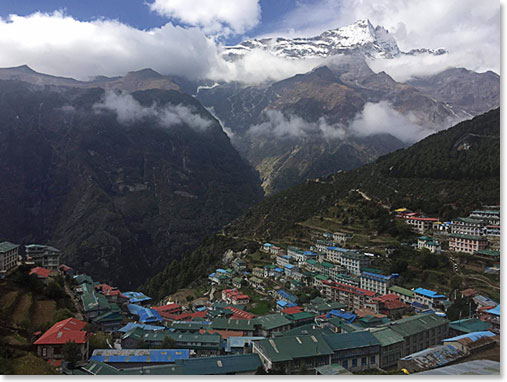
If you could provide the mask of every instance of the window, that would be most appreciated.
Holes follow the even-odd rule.
[[[364,366],[368,363],[367,362],[366,357],[362,357],[361,361],[361,365]]]
[[[348,367],[348,360],[344,360],[342,363],[342,366],[347,369]]]
[[[357,367],[357,359],[353,359],[352,362],[352,367]]]
[[[375,364],[376,360],[376,357],[375,356],[371,356],[370,359],[370,364]]]

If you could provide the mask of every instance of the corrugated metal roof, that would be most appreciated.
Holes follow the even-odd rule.
[[[335,351],[347,349],[351,349],[368,346],[381,345],[381,344],[373,334],[368,331],[357,331],[359,332],[345,333],[337,334],[323,337],[332,350]]]
[[[473,341],[476,341],[484,337],[492,337],[496,335],[490,331],[477,331],[479,332],[474,332],[457,336],[443,340],[443,342],[452,342],[467,338]]]
[[[417,373],[415,375],[453,375],[451,376],[460,375],[500,375],[500,362],[489,360],[475,360],[473,361],[465,362],[449,366],[447,366]]]

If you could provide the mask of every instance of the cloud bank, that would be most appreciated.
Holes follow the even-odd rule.
[[[163,127],[169,128],[174,126],[187,125],[196,130],[203,131],[211,125],[212,121],[201,117],[196,111],[186,106],[179,104],[178,105],[168,104],[160,107],[155,104],[149,107],[143,106],[128,93],[111,91],[106,91],[103,100],[92,107],[96,113],[107,111],[112,111],[116,113],[118,122],[125,125],[135,123],[147,118],[153,118]]]
[[[342,125],[338,124],[329,124],[324,117],[320,117],[316,122],[309,122],[296,115],[284,115],[281,111],[271,109],[264,111],[265,122],[251,126],[248,131],[248,135],[281,138],[304,138],[313,135],[318,135],[328,139],[343,139],[346,134]]]
[[[151,10],[163,16],[177,20],[187,25],[200,27],[206,34],[219,35],[241,34],[254,27],[260,22],[261,10],[258,0],[156,0],[152,3],[148,4]]]
[[[367,102],[362,111],[358,113],[349,125],[348,132],[355,136],[362,137],[371,136],[379,134],[390,134],[405,143],[414,143],[435,132],[435,130],[420,124],[416,116],[413,113],[403,114],[395,110],[390,103],[384,101],[377,103]]]
[[[247,134],[253,136],[273,137],[279,139],[299,139],[314,136],[322,137],[327,140],[339,139],[340,140],[357,137],[361,138],[383,134],[389,134],[408,144],[416,142],[437,131],[421,123],[413,113],[403,114],[394,109],[391,104],[385,101],[376,103],[368,102],[360,112],[347,124],[329,124],[325,117],[321,117],[315,122],[309,122],[294,114],[287,115],[277,110],[270,110],[264,111],[265,121],[250,127]]]

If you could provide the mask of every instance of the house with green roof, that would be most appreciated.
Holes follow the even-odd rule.
[[[419,314],[391,322],[389,327],[403,337],[404,341],[402,357],[422,350],[438,344],[444,339],[448,337],[449,321],[445,318],[432,313],[430,314],[423,313]]]
[[[331,363],[341,365],[346,369],[353,372],[362,371],[370,369],[375,369],[379,367],[380,357],[380,342],[368,331],[359,331],[355,332],[336,334],[323,337],[333,352],[331,359]]]
[[[291,321],[282,314],[275,313],[263,316],[256,317],[255,320],[257,329],[255,335],[260,336],[267,337],[271,337],[275,333],[280,332],[284,332],[288,331],[291,327]]]
[[[310,335],[285,336],[253,342],[253,353],[258,354],[263,365],[266,370],[271,369],[283,370],[287,374],[298,374],[299,370],[303,367],[310,371],[320,366],[329,365],[333,352],[329,345],[325,341],[323,336],[318,334]]]
[[[118,305],[114,303],[110,303],[110,310],[107,312],[95,317],[92,321],[95,325],[99,326],[103,331],[113,331],[122,327],[123,325],[124,317],[121,310]]]
[[[460,336],[458,335],[468,334],[474,332],[487,331],[491,329],[491,324],[487,322],[480,320],[476,318],[469,318],[465,319],[457,320],[449,323],[449,334],[448,332],[449,337]]]
[[[391,285],[388,289],[388,294],[394,294],[398,296],[399,296],[401,302],[408,304],[413,304],[411,303],[417,300],[413,291],[396,285]]]
[[[244,336],[253,336],[256,329],[257,322],[256,319],[234,319],[222,317],[218,317],[213,320],[211,325],[211,329],[225,331],[242,331]]]
[[[380,368],[386,368],[396,366],[398,361],[402,356],[404,340],[403,336],[402,336],[395,331],[388,327],[383,327],[381,328],[375,328],[370,330],[371,334],[380,342]]]
[[[290,321],[291,321],[291,325],[294,327],[303,325],[314,322],[316,315],[315,313],[304,311],[301,312],[289,314],[284,314],[286,318]]]

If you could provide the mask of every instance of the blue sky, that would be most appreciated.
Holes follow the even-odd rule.
[[[176,25],[182,25],[177,20],[164,17],[150,10],[145,3],[153,0],[30,0],[0,0],[0,17],[5,19],[11,14],[26,16],[38,11],[43,12],[52,12],[56,10],[64,10],[69,15],[76,19],[83,21],[89,21],[100,18],[115,19],[139,29],[148,29],[165,25],[169,21]],[[311,4],[314,0],[299,1],[295,0],[260,0],[261,12],[261,22],[255,27],[249,30],[246,34],[251,37],[268,33],[277,30],[284,17],[296,8],[297,3],[304,3]],[[224,40],[228,44],[234,44],[242,41],[242,35],[233,35]]]

